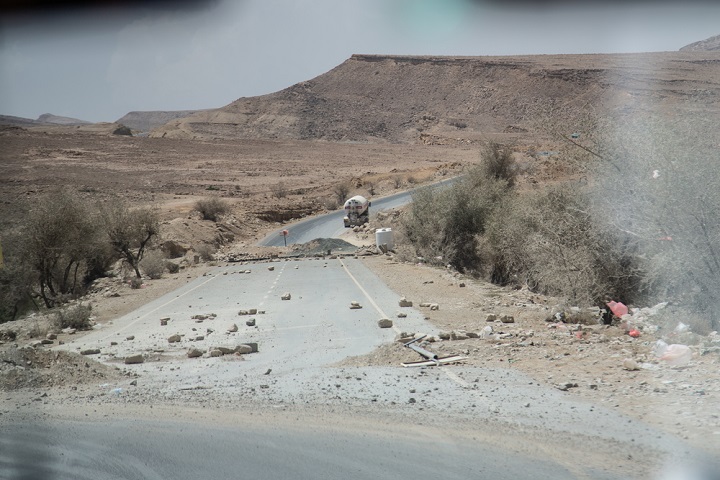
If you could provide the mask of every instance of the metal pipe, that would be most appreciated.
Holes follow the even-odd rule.
[[[409,344],[408,347],[412,349],[418,353],[422,356],[429,360],[437,360],[438,356],[437,354],[428,351],[418,346],[413,344]]]

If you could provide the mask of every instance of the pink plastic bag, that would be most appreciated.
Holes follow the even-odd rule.
[[[622,303],[613,301],[611,301],[606,304],[610,309],[613,314],[618,317],[622,317],[624,315],[628,314],[628,307]]]

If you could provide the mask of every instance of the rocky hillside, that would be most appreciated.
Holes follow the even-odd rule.
[[[690,44],[681,48],[680,51],[689,51],[693,52],[704,51],[720,51],[720,35],[707,38],[707,39]]]
[[[184,110],[180,111],[134,111],[130,112],[115,122],[116,123],[124,125],[137,132],[148,132],[155,128],[163,125],[172,120],[183,118],[198,112],[200,110]]]
[[[424,57],[355,55],[331,71],[273,94],[240,99],[222,108],[200,112],[185,118],[174,120],[152,132],[150,136],[176,138],[262,138],[319,139],[331,141],[382,141],[415,143],[437,137],[470,138],[488,134],[524,132],[550,104],[562,106],[564,114],[570,116],[591,104],[597,111],[630,114],[656,108],[676,112],[705,112],[717,116],[720,93],[720,52],[666,52],[644,54],[515,56],[511,57]]]

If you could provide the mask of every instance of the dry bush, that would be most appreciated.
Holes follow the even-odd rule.
[[[194,204],[194,209],[199,212],[204,220],[216,221],[222,216],[230,212],[230,207],[227,201],[217,197],[212,197],[199,200]]]
[[[158,250],[152,250],[147,252],[140,263],[140,267],[147,276],[152,279],[160,279],[165,271],[166,265],[166,261],[163,254]]]
[[[79,330],[86,330],[92,328],[91,315],[92,306],[79,304],[77,305],[60,309],[55,314],[54,323],[57,329],[72,328]]]
[[[500,180],[505,180],[510,187],[514,186],[518,173],[518,167],[513,157],[512,150],[509,146],[491,142],[484,149],[481,154],[481,160],[480,164],[485,176]]]
[[[351,185],[345,182],[335,186],[333,189],[333,193],[337,202],[337,205],[343,205],[348,198],[351,190]]]
[[[104,206],[102,214],[105,232],[113,249],[135,272],[137,278],[141,278],[139,267],[147,249],[154,243],[160,233],[160,226],[159,215],[156,209],[146,207],[133,209],[123,201],[118,199],[110,204]]]
[[[533,291],[564,297],[577,304],[598,304],[607,296],[630,302],[638,299],[642,292],[641,283],[642,272],[634,255],[634,245],[623,236],[610,231],[593,216],[588,199],[577,185],[565,184],[540,191],[507,197],[497,209],[488,223],[483,252],[492,265],[491,279],[497,283],[511,283],[528,286]]]
[[[396,175],[392,177],[392,182],[395,188],[401,188],[403,185],[403,180],[401,176],[397,175]]]
[[[285,198],[288,194],[288,189],[284,182],[281,181],[276,184],[271,186],[270,188],[272,193],[274,197],[279,198]]]
[[[597,188],[595,199],[614,232],[621,232],[633,239],[647,266],[646,283],[653,293],[653,301],[676,301],[707,320],[708,328],[717,329],[720,325],[720,226],[716,215],[720,208],[720,154],[716,124],[701,117],[677,120],[658,119],[648,115],[634,122],[624,121],[602,131],[598,141]]]

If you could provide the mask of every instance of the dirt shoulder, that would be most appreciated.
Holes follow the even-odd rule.
[[[441,355],[460,354],[467,357],[466,365],[515,368],[527,374],[539,383],[566,390],[564,394],[578,396],[665,430],[711,451],[720,451],[720,418],[716,407],[720,398],[720,360],[712,345],[718,345],[716,336],[710,336],[692,347],[693,360],[685,366],[673,367],[656,358],[652,351],[661,334],[643,333],[640,338],[631,338],[621,326],[585,325],[545,321],[549,317],[568,308],[556,299],[540,296],[526,290],[514,290],[500,287],[446,270],[426,266],[398,262],[389,256],[365,257],[365,264],[394,291],[412,301],[416,307],[422,303],[438,303],[438,310],[420,307],[430,322],[453,338],[429,344],[427,348]],[[397,365],[401,362],[421,358],[398,345],[385,346],[368,357],[353,360],[358,364]],[[501,316],[512,316],[514,323],[502,323]],[[487,321],[488,315],[495,315],[499,320]],[[493,333],[483,335],[488,326]],[[673,344],[671,335],[663,337]]]

